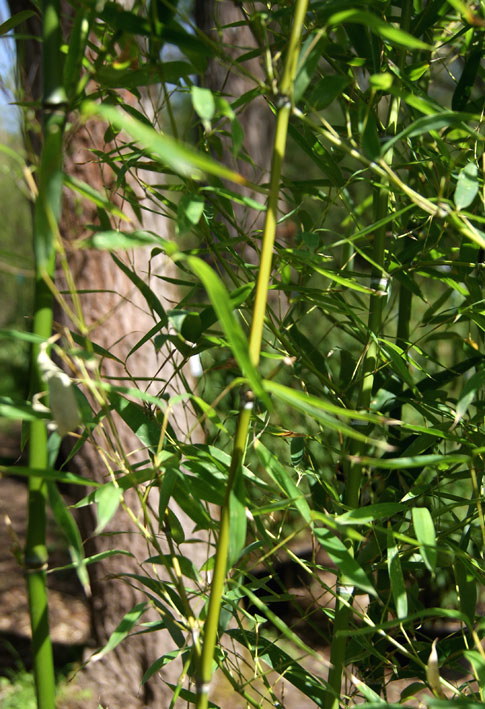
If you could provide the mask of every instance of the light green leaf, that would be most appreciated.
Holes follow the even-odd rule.
[[[112,634],[103,648],[91,656],[89,660],[91,662],[97,662],[116,647],[124,639],[125,639],[132,629],[137,623],[145,611],[147,604],[143,602],[136,605],[128,612]]]
[[[0,397],[0,417],[8,419],[31,421],[48,418],[50,413],[47,411],[36,411],[29,402],[17,401],[9,397]]]
[[[193,85],[191,88],[191,95],[193,108],[203,122],[210,122],[214,117],[216,110],[216,105],[214,97],[212,93],[209,89]]]
[[[431,46],[402,30],[389,23],[382,20],[372,13],[355,9],[351,9],[338,12],[331,16],[327,22],[328,26],[339,25],[345,23],[357,23],[365,25],[373,32],[385,40],[393,44],[409,49],[419,49],[432,50]]]
[[[318,421],[330,429],[338,431],[355,439],[370,443],[380,448],[389,449],[388,443],[367,436],[355,430],[348,425],[338,420],[335,416],[341,416],[355,420],[370,422],[374,424],[382,423],[383,419],[379,417],[349,409],[342,408],[318,398],[290,388],[270,380],[264,380],[264,387],[266,391]]]
[[[314,528],[314,533],[316,538],[345,577],[349,583],[374,596],[377,595],[373,585],[360,565],[350,553],[342,541],[338,538],[334,532],[326,528]]]
[[[436,535],[434,525],[430,511],[426,508],[422,507],[413,507],[412,514],[413,524],[416,536],[420,546],[421,555],[426,566],[431,572],[435,571],[437,558],[436,539]]]
[[[408,612],[408,603],[406,589],[398,549],[393,534],[391,525],[389,524],[387,532],[387,559],[389,579],[396,609],[397,617],[404,620],[407,616]]]
[[[0,474],[7,475],[18,475],[26,477],[38,477],[47,480],[87,486],[94,486],[98,487],[99,483],[91,479],[82,477],[75,474],[50,468],[37,468],[25,466],[6,466],[0,465]]]
[[[263,401],[267,407],[271,406],[269,399],[264,389],[258,372],[251,362],[249,355],[247,338],[232,310],[230,296],[224,285],[212,268],[199,258],[191,256],[182,256],[190,268],[201,280],[206,290],[226,336],[233,353],[244,375],[248,380],[254,394]]]
[[[80,582],[87,596],[91,595],[89,579],[86,567],[86,561],[84,557],[84,549],[81,535],[77,525],[72,515],[59,492],[55,483],[51,481],[47,483],[49,500],[54,517],[67,542],[73,566],[75,569]]]
[[[458,178],[456,188],[454,195],[455,206],[460,210],[469,206],[473,201],[478,192],[479,187],[478,178],[478,172],[477,165],[473,162],[469,162],[460,172]]]
[[[117,128],[125,131],[149,153],[177,173],[195,179],[202,179],[205,174],[212,174],[222,179],[226,179],[239,184],[256,187],[238,173],[233,171],[218,163],[208,156],[146,125],[142,122],[111,106],[104,104],[96,104],[92,102],[83,103],[84,116],[98,115],[108,121]]]
[[[197,225],[204,211],[204,199],[200,195],[194,194],[185,194],[181,199],[178,205],[177,212],[177,221],[176,226],[177,234],[182,235],[189,231],[193,227]]]
[[[139,230],[131,232],[127,232],[115,230],[97,231],[93,235],[79,244],[80,248],[90,248],[113,251],[120,250],[129,249],[141,246],[158,246],[168,253],[175,251],[178,247],[171,242],[166,240],[151,232],[143,231]]]
[[[476,398],[477,392],[482,391],[485,383],[485,370],[482,369],[478,371],[467,380],[459,397],[456,409],[453,427],[455,427],[463,417],[469,407]]]
[[[104,485],[95,492],[95,498],[97,505],[97,515],[98,523],[94,534],[99,534],[106,526],[116,513],[122,499],[122,491],[119,486],[114,484],[113,481]]]
[[[90,185],[71,175],[64,174],[63,177],[64,185],[76,192],[96,205],[96,206],[101,207],[111,214],[129,222],[130,218],[123,213],[115,204],[104,195],[95,189]]]
[[[270,451],[257,439],[254,443],[254,448],[267,474],[271,477],[293,502],[292,502],[303,518],[309,525],[311,521],[311,513],[310,508],[303,494],[284,467]]]
[[[427,115],[418,119],[408,126],[398,134],[389,139],[383,146],[381,157],[398,142],[406,138],[416,137],[432,131],[437,131],[450,126],[460,124],[471,133],[475,134],[470,127],[466,127],[466,121],[472,121],[475,117],[471,114],[466,114],[461,112],[449,111],[443,111],[431,115]]]
[[[370,524],[377,520],[392,516],[400,512],[405,509],[405,505],[401,503],[386,502],[388,503],[378,503],[369,505],[351,510],[335,517],[335,521],[340,525]]]
[[[391,470],[430,466],[447,465],[458,463],[468,463],[471,459],[469,455],[458,454],[430,454],[400,457],[398,458],[372,458],[364,456],[360,457],[354,456],[351,459],[355,462],[375,468],[387,468]]]

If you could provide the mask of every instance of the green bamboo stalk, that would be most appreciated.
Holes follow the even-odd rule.
[[[53,278],[55,258],[54,238],[60,211],[62,180],[62,142],[65,117],[65,95],[62,83],[60,0],[44,0],[42,5],[43,23],[43,128],[44,140],[39,169],[38,188],[39,192],[34,211],[34,250],[36,267],[33,332],[45,339],[52,334],[52,296],[45,280]],[[42,477],[30,477],[29,484],[28,525],[25,552],[25,567],[32,632],[32,646],[37,702],[39,709],[55,709],[55,680],[52,647],[49,630],[46,582],[46,574],[48,558],[45,540],[46,534],[46,508],[47,490]],[[38,469],[47,468],[47,431],[44,421],[37,420],[31,423],[29,447],[29,466]],[[45,389],[37,362],[40,345],[33,345],[31,356],[31,372],[30,391],[32,398]]]
[[[308,0],[297,0],[283,75],[280,83],[277,107],[277,117],[272,159],[269,195],[263,232],[262,253],[256,288],[256,293],[249,342],[249,352],[252,363],[256,366],[259,364],[268,292],[270,280],[273,250],[276,231],[278,202],[282,167],[285,155],[288,124],[292,108],[292,90],[296,72],[299,49]],[[234,447],[224,501],[221,510],[219,532],[207,617],[204,628],[203,644],[197,682],[197,709],[207,709],[220,610],[227,570],[230,530],[230,497],[241,473],[247,442],[253,404],[253,392],[248,392],[243,399],[236,430]]]

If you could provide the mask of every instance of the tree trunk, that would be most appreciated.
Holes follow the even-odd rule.
[[[130,349],[155,323],[144,300],[107,252],[81,251],[73,246],[74,240],[84,235],[86,225],[98,223],[96,206],[65,191],[60,230],[67,258],[92,341],[120,359],[125,366],[105,358],[102,367],[103,377],[123,377],[132,379],[121,383],[131,387],[138,377],[170,379],[173,372],[172,361],[159,372],[162,361],[149,341],[125,362]],[[94,535],[96,523],[92,506],[81,509],[80,524],[86,544],[86,556],[117,548],[128,550],[133,556],[114,556],[89,566],[92,594],[90,601],[93,642],[96,647],[103,646],[125,614],[137,603],[147,599],[143,592],[120,578],[121,574],[141,574],[140,563],[154,553],[125,511],[117,513],[100,535]],[[172,691],[164,682],[177,683],[181,668],[179,660],[170,664],[142,687],[141,682],[144,673],[152,663],[175,646],[167,633],[158,631],[128,638],[98,662],[88,664],[77,680],[92,691],[92,699],[82,699],[83,709],[96,709],[98,705],[134,709],[140,706],[169,707]],[[65,172],[82,180],[102,193],[113,176],[98,166],[91,150],[104,150],[104,127],[93,120],[84,126],[77,125],[73,115],[73,124],[66,137]],[[26,100],[39,99],[40,44],[33,40],[19,41],[20,81]],[[69,465],[69,469],[101,482],[109,481],[108,470],[95,444],[87,442]],[[123,456],[141,448],[141,444],[121,421],[116,420],[117,446],[112,450],[111,467],[116,469]],[[149,271],[149,253],[142,249],[122,258],[143,278]],[[150,213],[144,227],[164,235],[169,228],[165,218]],[[190,544],[187,553],[198,567],[205,561],[207,548],[204,544]],[[60,332],[74,330],[65,313],[57,308],[57,326]],[[136,516],[140,517],[140,504],[133,489],[124,499]],[[11,0],[11,14],[33,7],[28,0]],[[36,16],[28,21],[27,34],[40,37],[40,22]],[[28,136],[33,155],[40,150],[36,130],[30,130]],[[186,433],[194,418],[180,410],[180,425]],[[153,291],[162,290],[165,298],[170,297],[166,285],[158,286],[156,278],[147,278]],[[192,522],[178,512],[187,539],[191,538]],[[70,8],[66,2],[66,41],[69,36]],[[60,269],[57,286],[62,290],[67,283]],[[106,451],[107,440],[97,436],[100,449]],[[153,610],[144,620],[160,619]],[[129,460],[147,457],[140,452]],[[151,499],[155,510],[158,503]]]

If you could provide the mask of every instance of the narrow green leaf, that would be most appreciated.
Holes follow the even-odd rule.
[[[458,178],[454,196],[455,206],[460,210],[469,206],[473,201],[479,190],[478,173],[477,165],[473,162],[469,162],[460,172]]]
[[[91,656],[89,660],[90,662],[94,662],[98,661],[116,647],[121,642],[125,639],[132,629],[137,623],[145,611],[147,606],[146,602],[143,602],[136,605],[128,612],[112,634],[103,648]]]
[[[160,84],[162,77],[165,82],[173,84],[182,84],[181,80],[195,73],[194,67],[189,63],[185,61],[171,61],[158,65],[145,63],[140,65],[136,70],[131,67],[127,69],[119,69],[112,66],[102,66],[95,74],[94,79],[104,87],[109,88],[117,88],[134,89],[155,84]]]
[[[373,113],[369,111],[365,121],[361,139],[362,148],[365,155],[371,160],[375,160],[379,157],[381,150],[381,146],[378,133],[376,120]]]
[[[99,483],[91,479],[82,477],[75,474],[50,468],[38,468],[23,466],[6,466],[0,465],[0,474],[7,475],[18,475],[26,477],[38,477],[50,481],[54,481],[80,485],[87,486],[94,486],[98,487]]]
[[[106,526],[115,514],[122,500],[122,491],[118,485],[116,485],[112,482],[103,485],[99,490],[96,491],[95,497],[97,505],[97,515],[98,523],[94,534],[99,534]]]
[[[473,573],[473,568],[470,564],[466,564],[458,557],[455,562],[454,568],[456,581],[458,586],[460,610],[466,616],[471,627],[475,624],[475,618],[476,608],[478,597],[478,589],[480,586],[480,580]]]
[[[375,588],[368,578],[365,572],[334,532],[326,528],[314,528],[314,533],[316,538],[342,573],[351,584],[371,595],[376,596]]]
[[[0,338],[10,339],[15,340],[28,342],[38,344],[40,344],[47,341],[48,338],[43,337],[37,334],[29,332],[15,330],[15,329],[4,328],[0,328]]]
[[[198,224],[203,213],[205,203],[203,197],[198,194],[184,194],[178,205],[177,212],[177,217],[176,228],[177,234],[182,235],[189,231]]]
[[[413,524],[416,536],[420,546],[421,555],[426,566],[431,572],[435,571],[437,558],[436,535],[434,525],[430,511],[426,508],[422,507],[413,507],[412,514]]]
[[[112,257],[115,263],[132,282],[144,297],[148,305],[159,317],[161,322],[165,327],[168,323],[168,318],[164,308],[160,301],[144,280],[137,275],[135,271],[132,270],[112,253]]]
[[[1,36],[7,33],[12,29],[16,27],[20,24],[24,22],[37,13],[31,10],[24,10],[12,16],[7,20],[0,25],[0,36]]]
[[[141,122],[109,105],[86,102],[83,106],[83,112],[86,116],[99,115],[120,130],[124,130],[148,152],[177,173],[195,179],[201,179],[207,173],[236,183],[255,187],[241,175],[221,165],[208,156],[164,134],[160,133]]]
[[[317,706],[322,706],[328,694],[328,683],[321,677],[313,674],[296,660],[294,656],[287,653],[271,639],[266,638],[263,634],[253,632],[247,629],[242,630],[233,628],[226,631],[229,636],[247,649],[252,657],[257,657],[268,666],[283,675],[285,679],[311,700]]]
[[[357,431],[334,417],[341,416],[355,420],[378,424],[383,422],[382,418],[366,413],[358,412],[354,410],[342,408],[325,401],[270,380],[264,380],[264,387],[266,391],[325,425],[329,428],[340,432],[354,439],[364,441],[385,449],[389,448],[387,443],[367,436]]]
[[[151,232],[143,231],[139,231],[127,232],[114,230],[96,232],[90,237],[82,241],[79,245],[83,248],[92,248],[100,250],[107,250],[111,251],[129,249],[141,246],[158,246],[168,253],[172,250],[176,250],[176,245],[171,242],[166,240]]]
[[[269,399],[263,388],[259,374],[249,359],[248,343],[245,334],[232,311],[229,294],[224,285],[212,268],[198,257],[184,256],[184,260],[195,274],[200,278],[206,290],[226,336],[232,351],[244,375],[248,380],[254,394],[264,402],[266,406],[271,407]]]
[[[377,503],[354,509],[344,513],[335,517],[335,521],[340,525],[370,524],[377,520],[389,517],[399,513],[405,509],[405,505],[401,503],[385,502],[387,503]]]
[[[328,26],[340,25],[344,23],[358,23],[370,28],[370,30],[383,39],[393,44],[409,49],[417,49],[432,50],[431,46],[408,33],[382,20],[372,13],[355,9],[348,9],[333,14],[327,21]]]
[[[71,175],[64,174],[63,177],[64,185],[76,192],[93,203],[97,206],[102,208],[109,213],[122,219],[125,221],[131,221],[115,204],[104,195],[95,189],[90,185]]]
[[[200,575],[192,560],[184,556],[178,555],[174,555],[177,561],[181,571],[184,576],[196,582],[200,582]],[[157,555],[146,559],[144,563],[149,564],[160,564],[166,567],[173,567],[173,557],[169,554],[162,555]]]
[[[322,54],[322,50],[320,45],[320,41],[315,42],[315,32],[307,37],[300,50],[298,61],[297,72],[293,87],[293,100],[296,105],[300,101],[311,82],[317,66]]]
[[[481,369],[474,374],[467,380],[459,397],[456,409],[454,422],[453,426],[455,427],[463,417],[472,403],[477,397],[477,392],[482,391],[485,383],[485,370]]]
[[[228,554],[228,567],[230,568],[236,564],[240,558],[242,552],[246,545],[247,528],[246,505],[246,495],[244,481],[242,474],[239,474],[231,490],[229,502],[230,518],[230,532]]]
[[[359,463],[375,468],[387,468],[391,470],[431,466],[448,465],[458,463],[468,463],[471,459],[470,455],[456,454],[435,454],[419,455],[395,458],[372,458],[364,456],[360,457],[353,456],[351,459]]]
[[[473,30],[473,37],[468,51],[460,78],[453,94],[451,106],[453,110],[463,110],[470,99],[473,87],[474,86],[483,56],[483,29],[478,27]]]
[[[416,137],[432,131],[437,131],[450,126],[461,124],[465,130],[474,134],[471,128],[466,125],[466,121],[472,121],[476,118],[472,114],[468,114],[451,111],[442,111],[432,115],[427,115],[420,118],[387,141],[383,146],[381,157],[398,142],[406,138]]]
[[[191,96],[193,108],[203,122],[210,122],[214,117],[216,110],[216,106],[214,97],[212,93],[209,89],[200,87],[192,84],[191,89]]]
[[[69,551],[74,569],[75,569],[80,582],[87,596],[91,595],[89,579],[84,556],[84,549],[81,535],[74,518],[65,503],[57,488],[56,483],[51,481],[47,483],[49,500],[54,517],[68,544]]]
[[[254,443],[254,448],[265,470],[293,502],[294,505],[305,521],[309,524],[311,523],[311,513],[310,508],[303,494],[284,467],[270,451],[257,439]]]
[[[49,418],[50,416],[48,411],[41,411],[35,410],[29,402],[17,401],[9,397],[0,397],[0,417],[8,419],[32,421]]]
[[[396,611],[397,617],[404,620],[407,616],[408,612],[408,603],[406,589],[398,549],[394,537],[391,525],[389,523],[387,533],[387,555],[388,573]]]

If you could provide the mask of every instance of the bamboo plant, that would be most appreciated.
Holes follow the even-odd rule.
[[[62,64],[60,51],[61,41],[60,0],[45,0],[42,6],[43,36],[42,71],[42,87],[43,146],[39,164],[38,191],[34,213],[35,292],[34,301],[33,333],[41,343],[52,335],[53,299],[50,287],[54,275],[55,259],[54,241],[60,212],[62,181],[63,136],[66,108],[66,96],[63,86]],[[41,471],[48,466],[47,431],[45,420],[39,419],[30,423],[29,450],[29,466],[34,472],[29,478],[28,524],[25,552],[25,566],[31,621],[35,680],[38,705],[40,709],[53,709],[55,705],[55,681],[52,649],[49,630],[46,579],[48,560],[46,545],[46,513],[47,487]],[[45,392],[45,383],[39,369],[40,344],[34,344],[32,348],[30,392],[33,400]]]

